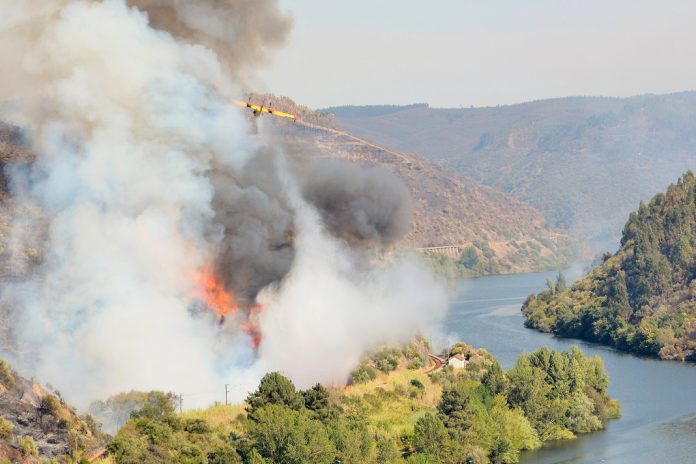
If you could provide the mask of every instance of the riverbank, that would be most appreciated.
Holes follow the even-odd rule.
[[[574,345],[579,345],[588,356],[600,354],[612,383],[608,393],[622,403],[622,419],[608,423],[606,430],[579,437],[575,440],[558,442],[537,451],[523,453],[522,462],[526,464],[549,464],[569,461],[575,464],[605,462],[624,464],[655,461],[688,462],[696,453],[696,399],[691,389],[696,382],[696,365],[641,358],[619,352],[611,348],[581,341],[562,339],[523,327],[524,318],[519,309],[527,296],[544,288],[546,279],[556,277],[557,271],[543,273],[493,276],[459,280],[449,313],[444,323],[451,340],[465,339],[471,345],[484,348],[491,352],[506,369],[511,368],[520,353],[534,351],[544,346],[558,350],[568,350]],[[563,271],[570,282],[582,274],[582,268]]]

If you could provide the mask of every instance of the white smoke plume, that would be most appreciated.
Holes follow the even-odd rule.
[[[57,387],[78,406],[120,391],[159,389],[191,394],[186,406],[203,405],[216,398],[224,383],[236,384],[240,396],[255,384],[265,369],[282,370],[300,384],[343,381],[365,350],[387,341],[405,340],[438,321],[446,305],[441,290],[414,260],[368,266],[364,254],[324,226],[331,211],[320,211],[303,192],[304,182],[285,153],[248,134],[243,114],[228,104],[228,98],[239,94],[239,80],[267,49],[280,43],[286,31],[264,38],[263,29],[245,27],[265,18],[286,28],[290,24],[273,1],[235,2],[45,0],[40,2],[0,0],[0,66],[0,98],[12,99],[0,118],[23,128],[37,157],[31,165],[12,169],[13,194],[18,201],[39,204],[48,222],[44,259],[24,281],[5,285],[3,301],[12,307],[20,368]],[[256,353],[241,328],[242,313],[231,316],[222,326],[212,317],[194,309],[197,271],[213,263],[224,281],[252,305],[254,298],[268,307],[258,318],[264,339]],[[392,218],[384,207],[362,207],[354,201],[354,213],[368,230],[396,230],[384,224]],[[403,221],[405,208],[397,206],[393,220]],[[321,191],[313,187],[311,196],[320,204]],[[344,198],[348,189],[339,188],[335,198]],[[203,26],[206,18],[213,22],[209,32]],[[378,244],[395,239],[375,238]]]

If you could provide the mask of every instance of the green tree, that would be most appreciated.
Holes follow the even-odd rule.
[[[247,405],[246,410],[250,419],[256,420],[256,411],[268,405],[283,405],[294,410],[300,410],[304,405],[304,399],[301,393],[297,392],[292,381],[277,372],[272,372],[264,376],[261,381],[257,390],[249,395],[246,400]]]
[[[407,463],[410,464],[442,464],[442,461],[437,456],[423,453],[415,453],[408,458]]]
[[[269,404],[255,410],[255,421],[251,422],[248,434],[253,443],[254,447],[263,458],[275,464],[284,464],[319,463],[333,464],[336,448],[330,440],[327,431],[321,422],[310,419],[306,411],[298,411],[281,404]]]
[[[178,397],[172,393],[166,393],[159,391],[151,391],[146,394],[143,405],[139,408],[131,413],[131,418],[146,418],[158,421],[175,414],[175,404]]]
[[[376,450],[376,464],[399,464],[403,462],[402,454],[395,438],[386,436],[377,437]]]
[[[365,422],[346,418],[341,418],[333,421],[328,425],[329,436],[336,448],[336,458],[343,464],[362,464],[374,461],[373,438]]]
[[[557,276],[556,281],[554,288],[555,292],[558,293],[565,291],[567,287],[567,284],[565,276],[561,273],[559,272]]]
[[[449,437],[447,430],[441,420],[435,414],[427,413],[418,420],[415,425],[413,443],[416,451],[427,454],[438,456],[442,455],[442,450],[446,447]]]
[[[467,246],[462,252],[459,258],[458,263],[469,270],[473,270],[480,264],[480,260],[479,255],[475,247],[471,246]]]
[[[482,384],[489,390],[492,395],[500,394],[506,392],[506,380],[505,375],[500,365],[497,361],[495,361],[489,365],[481,380]]]
[[[305,407],[312,413],[314,418],[318,419],[324,422],[335,416],[335,412],[331,406],[329,391],[320,384],[317,383],[314,387],[302,392]]]

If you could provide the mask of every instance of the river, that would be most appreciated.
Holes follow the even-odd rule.
[[[588,356],[598,354],[603,358],[610,380],[609,394],[621,402],[622,418],[608,422],[605,430],[589,434],[579,435],[577,439],[552,443],[536,451],[523,453],[522,464],[597,463],[696,463],[696,364],[670,362],[633,356],[605,347],[576,340],[563,339],[524,328],[520,307],[526,297],[544,288],[546,279],[555,277],[556,272],[484,277],[459,281],[445,324],[446,331],[452,339],[464,341],[475,347],[483,347],[496,356],[506,369],[511,367],[520,353],[533,351],[544,346],[554,349],[568,349],[578,344]],[[579,277],[579,271],[570,271],[569,280]]]

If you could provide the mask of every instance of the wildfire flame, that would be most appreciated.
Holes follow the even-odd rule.
[[[215,311],[220,318],[222,318],[237,311],[239,307],[234,294],[226,290],[222,282],[215,274],[211,268],[205,268],[198,275],[196,290],[196,296],[202,300],[209,308]]]
[[[262,337],[262,336],[258,322],[258,314],[266,309],[264,308],[266,307],[259,305],[249,308],[248,320],[244,324],[242,328],[248,334],[252,337],[252,345],[255,349],[259,347]]]
[[[197,281],[195,296],[204,302],[206,306],[215,312],[220,320],[238,311],[239,307],[235,294],[225,289],[223,282],[216,275],[211,267],[206,267],[199,271],[196,281]],[[242,324],[242,328],[251,338],[253,348],[257,349],[261,342],[262,336],[258,322],[258,314],[266,309],[261,305],[249,307],[246,321]]]

